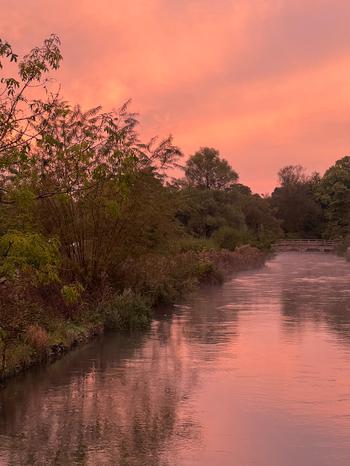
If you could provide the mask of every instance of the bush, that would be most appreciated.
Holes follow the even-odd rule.
[[[218,248],[214,241],[206,238],[196,238],[191,236],[178,240],[176,244],[176,250],[181,253],[190,251],[197,252],[207,251]]]
[[[201,260],[198,262],[197,269],[198,279],[200,283],[205,284],[219,284],[223,283],[224,279],[223,273],[218,269],[214,262],[207,260]]]
[[[150,323],[151,317],[151,307],[146,299],[142,296],[129,290],[125,290],[122,294],[116,295],[107,302],[100,305],[100,311],[105,317],[105,328],[111,330],[127,329],[132,330],[145,327]]]
[[[4,277],[15,278],[21,272],[26,274],[32,278],[33,283],[45,284],[59,281],[58,272],[60,262],[58,244],[56,240],[49,240],[37,233],[26,233],[15,231],[7,233],[0,238],[0,276]]]
[[[30,325],[26,331],[25,340],[28,344],[34,348],[37,353],[44,353],[49,345],[49,338],[48,334],[45,329],[44,329],[38,325]]]
[[[126,289],[130,288],[140,295],[147,297],[148,301],[151,305],[167,304],[172,302],[194,288],[197,283],[197,279],[195,271],[198,260],[198,254],[191,252],[169,255],[168,256],[156,255],[151,255],[145,256],[139,259],[134,259],[127,261],[119,268],[116,280],[122,287]]]
[[[82,293],[85,291],[83,286],[78,282],[73,284],[68,285],[64,285],[61,290],[61,294],[66,305],[72,305],[76,304],[81,301]]]
[[[240,231],[241,230],[234,229],[228,226],[222,226],[212,234],[212,239],[217,246],[221,249],[226,249],[232,251],[237,247],[245,243],[246,236],[244,232]]]

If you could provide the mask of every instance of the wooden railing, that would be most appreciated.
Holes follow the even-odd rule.
[[[305,252],[309,251],[330,252],[335,252],[337,248],[341,243],[341,241],[335,240],[309,239],[286,239],[277,241],[274,245],[274,249],[278,251],[300,251]]]
[[[275,244],[310,244],[331,245],[338,245],[342,242],[338,240],[332,240],[312,239],[284,239],[276,242]]]

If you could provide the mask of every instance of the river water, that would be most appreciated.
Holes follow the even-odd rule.
[[[330,254],[280,254],[261,269],[240,274],[219,288],[200,291],[186,303],[155,319],[148,333],[130,335],[106,335],[71,353],[51,366],[38,369],[12,381],[0,393],[0,465],[34,465],[217,466],[350,466],[350,264]]]

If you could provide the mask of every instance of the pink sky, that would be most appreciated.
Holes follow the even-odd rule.
[[[278,168],[287,164],[302,164],[309,170],[323,171],[337,159],[348,154],[350,147],[350,35],[349,30],[350,4],[347,0],[144,0],[19,0],[5,3],[1,6],[0,35],[21,52],[41,43],[46,36],[54,32],[61,37],[64,61],[57,77],[62,84],[62,93],[67,100],[89,107],[102,104],[106,110],[116,107],[132,97],[132,110],[139,112],[144,136],[173,134],[176,142],[188,156],[201,146],[207,145],[217,148],[239,173],[241,181],[261,193],[271,192],[276,182]]]

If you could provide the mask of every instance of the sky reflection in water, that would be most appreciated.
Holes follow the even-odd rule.
[[[38,370],[11,382],[0,394],[0,465],[123,465],[286,466],[348,466],[350,461],[350,264],[337,257],[319,254],[282,254],[269,262],[265,268],[237,276],[220,288],[201,291],[184,305],[175,306],[173,313],[155,320],[149,333],[129,336],[108,335],[70,354],[50,367]]]

